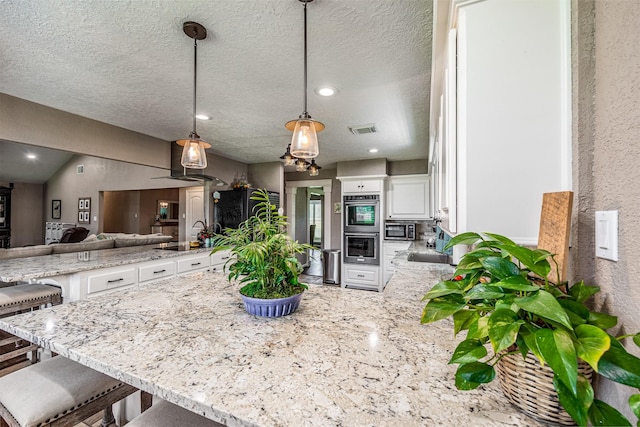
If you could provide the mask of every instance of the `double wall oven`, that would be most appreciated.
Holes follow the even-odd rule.
[[[380,202],[379,195],[346,195],[343,200],[344,222],[344,263],[380,265]]]

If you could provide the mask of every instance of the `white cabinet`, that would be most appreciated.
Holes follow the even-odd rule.
[[[342,193],[378,193],[382,191],[382,179],[348,179],[350,180],[343,179],[342,186]]]
[[[384,252],[384,279],[385,285],[390,280],[392,276],[395,272],[395,268],[392,262],[393,258],[398,255],[398,253],[403,251],[407,251],[411,245],[411,242],[385,242],[383,246]]]
[[[380,270],[379,266],[349,264],[345,263],[343,266],[343,280],[342,287],[355,288],[369,290],[375,290],[381,292],[385,285],[381,283],[379,274]]]
[[[128,267],[119,267],[103,269],[83,274],[83,278],[80,280],[86,283],[87,296],[101,292],[108,291],[132,285],[137,282],[137,266],[130,266]]]
[[[429,176],[425,174],[419,174],[415,175],[410,175],[392,176],[387,179],[387,219],[425,220],[430,218]]]
[[[480,2],[434,2],[434,16],[449,16],[450,22],[437,22],[433,34],[434,57],[443,59],[434,63],[431,85],[430,135],[436,135],[435,148],[430,157],[434,166],[432,177],[438,180],[437,209],[444,229],[452,234],[487,230],[507,236],[519,243],[536,246],[542,194],[549,191],[571,190],[571,149],[571,0],[542,0],[515,2],[498,0],[488,0]],[[535,180],[528,171],[537,165],[544,165],[544,173],[535,174]],[[436,10],[446,4],[450,5],[450,10]]]
[[[210,267],[210,258],[208,253],[204,253],[184,257],[180,257],[177,262],[177,274],[181,274],[201,270],[206,269]]]
[[[211,270],[215,272],[223,272],[225,264],[231,257],[231,252],[228,250],[224,250],[215,253],[210,256],[211,262]]]
[[[142,282],[150,280],[173,276],[176,272],[176,265],[175,261],[171,260],[167,261],[162,261],[149,263],[145,263],[139,267],[139,282]]]

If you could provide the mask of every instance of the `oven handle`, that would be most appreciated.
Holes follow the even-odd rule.
[[[356,237],[377,237],[380,235],[377,233],[345,233],[345,236],[351,237],[355,236]]]

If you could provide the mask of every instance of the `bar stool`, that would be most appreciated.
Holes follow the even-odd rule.
[[[24,311],[37,309],[41,306],[62,304],[62,294],[61,289],[55,286],[40,284],[22,284],[18,285],[0,288],[0,317],[10,316]],[[0,331],[0,377],[9,373],[38,361],[38,347],[4,331]],[[31,361],[25,356],[31,351]]]
[[[165,401],[162,401],[157,403],[127,424],[128,427],[173,427],[178,426],[201,427],[224,427],[224,425],[205,418],[197,414]]]
[[[17,371],[0,378],[0,427],[65,426],[72,426],[104,409],[102,424],[105,427],[114,421],[110,406],[137,390],[133,387],[62,356],[58,356]]]

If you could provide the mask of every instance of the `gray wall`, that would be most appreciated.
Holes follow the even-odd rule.
[[[284,193],[284,168],[282,163],[278,161],[279,162],[272,162],[255,164],[251,164],[247,166],[248,171],[247,176],[249,181],[254,188],[264,188],[270,191],[278,192],[282,196]]]
[[[428,164],[426,159],[417,159],[419,160],[397,161],[390,161],[387,163],[388,175],[400,175],[423,174],[427,174],[428,170]]]
[[[387,174],[387,160],[383,158],[379,159],[373,159],[353,161],[339,162],[337,165],[337,176],[341,177],[346,176],[382,175]]]
[[[97,156],[168,169],[170,168],[170,142],[86,118],[0,93],[0,139],[59,149],[82,154]]]
[[[612,333],[619,334],[640,331],[640,287],[637,280],[640,275],[640,246],[638,242],[640,223],[637,216],[640,209],[640,143],[640,107],[638,103],[640,88],[640,56],[637,51],[640,44],[640,3],[633,1],[601,0],[572,0],[573,52],[573,114],[574,162],[573,173],[575,197],[574,220],[572,231],[572,277],[576,280],[582,279],[603,288],[595,308],[617,315],[620,327]],[[614,262],[594,257],[594,211],[619,210],[619,262]],[[630,421],[636,419],[627,409],[627,399],[634,390],[602,380],[597,389],[597,396],[625,412]],[[640,351],[631,343],[628,348],[640,357]]]
[[[46,184],[45,199],[45,205],[50,204],[52,199],[58,199],[62,201],[62,218],[55,221],[77,223],[77,206],[79,197],[91,197],[91,223],[82,225],[89,229],[92,234],[103,230],[102,223],[103,219],[102,212],[101,192],[106,191],[138,190],[142,189],[193,186],[197,183],[167,179],[151,179],[157,177],[169,175],[167,170],[89,156],[79,155],[74,157],[57,172]],[[84,166],[84,174],[77,174],[77,165]],[[50,209],[45,214],[46,221],[52,221]],[[134,207],[123,206],[123,210],[129,210]],[[127,214],[133,215],[133,211]]]
[[[12,191],[11,206],[11,246],[15,247],[44,244],[44,223],[45,211],[51,213],[51,202],[47,205],[43,203],[44,186],[42,184],[14,183],[14,190]],[[0,182],[0,186],[9,186],[9,182]]]

